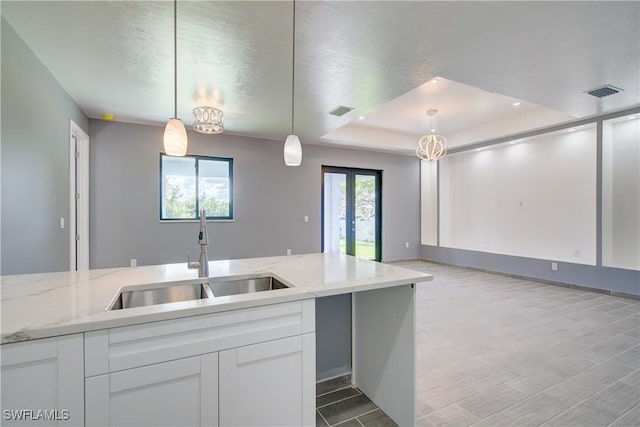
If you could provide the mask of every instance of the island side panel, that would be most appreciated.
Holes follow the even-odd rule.
[[[398,424],[404,426],[415,426],[416,402],[416,356],[415,333],[415,290],[413,284],[395,287],[354,293],[354,320],[354,384]]]

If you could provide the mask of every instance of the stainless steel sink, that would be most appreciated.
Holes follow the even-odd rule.
[[[164,284],[135,286],[121,289],[109,305],[107,310],[117,310],[136,307],[140,307],[160,304],[244,294],[281,289],[285,289],[289,287],[273,276],[262,276],[239,279],[232,277],[216,279],[204,279],[210,282],[191,284]]]
[[[271,290],[284,289],[289,287],[277,279],[271,276],[265,276],[261,277],[258,277],[242,279],[235,279],[231,278],[227,279],[212,279],[210,286],[213,293],[214,297],[251,293]]]
[[[122,290],[114,299],[107,310],[114,310],[168,303],[210,298],[214,297],[208,283],[200,283],[198,284],[173,284],[159,285],[155,287],[147,286],[139,286],[134,288]]]

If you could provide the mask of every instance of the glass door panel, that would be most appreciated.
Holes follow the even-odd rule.
[[[376,222],[377,188],[375,175],[365,175],[355,174],[355,209],[354,222],[353,226],[355,235],[355,250],[354,255],[358,257],[373,260],[377,260],[376,247],[377,236],[376,229]]]
[[[324,220],[323,241],[323,253],[346,253],[346,183],[347,175],[344,173],[332,173],[324,172],[323,204],[324,208],[323,216]]]

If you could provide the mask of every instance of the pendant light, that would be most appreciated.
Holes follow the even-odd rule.
[[[193,123],[192,127],[194,131],[205,134],[218,134],[224,132],[223,115],[222,110],[208,106],[200,106],[202,107],[197,107],[192,110],[193,116]]]
[[[302,149],[300,140],[298,136],[294,134],[294,115],[295,81],[295,0],[293,0],[293,23],[292,54],[292,85],[291,130],[291,134],[287,136],[284,146],[284,158],[286,166],[300,166],[302,159]]]
[[[177,116],[177,0],[174,0],[174,117],[169,120],[165,128],[164,135],[164,149],[167,155],[174,156],[185,156],[187,151],[187,136],[185,127],[182,121]]]
[[[447,151],[447,141],[444,136],[435,134],[435,129],[433,125],[433,118],[439,111],[434,109],[426,112],[427,115],[431,117],[431,134],[425,135],[420,138],[416,150],[416,155],[422,160],[438,160],[444,157]]]

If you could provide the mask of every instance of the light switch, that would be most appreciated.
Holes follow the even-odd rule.
[[[304,222],[307,223],[309,222],[309,218],[306,214],[304,217]]]
[[[59,222],[59,227],[60,229],[64,229],[65,227],[65,221],[64,217],[60,217]]]

